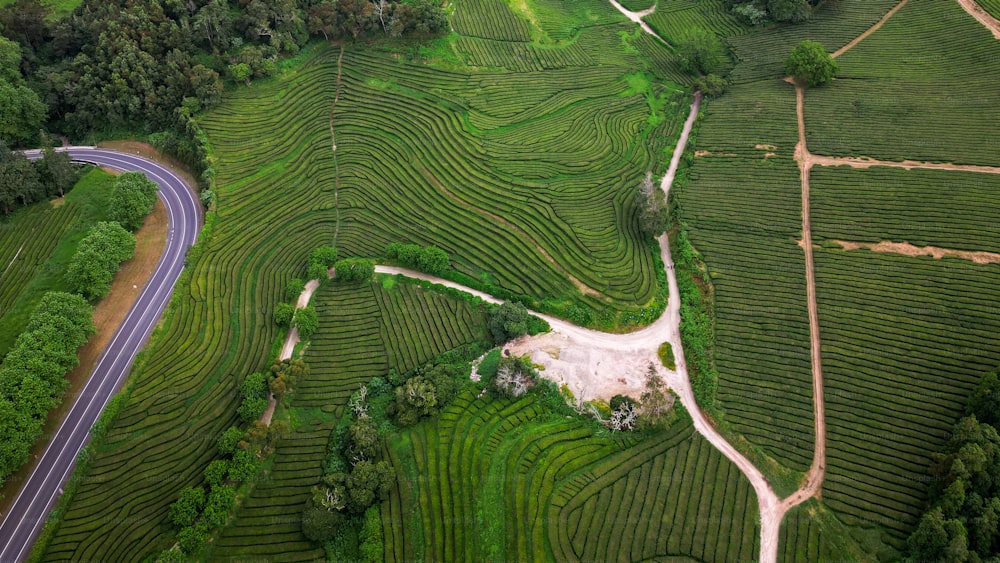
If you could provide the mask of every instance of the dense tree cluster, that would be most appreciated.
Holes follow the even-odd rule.
[[[102,299],[110,292],[111,282],[121,263],[133,256],[136,245],[136,238],[116,222],[97,222],[80,243],[67,268],[66,279],[73,291],[79,293],[92,302]]]
[[[18,0],[0,10],[0,29],[10,41],[0,42],[0,138],[17,144],[32,143],[47,115],[51,127],[78,137],[94,130],[130,129],[151,131],[185,125],[186,116],[218,102],[222,93],[221,75],[243,82],[275,73],[277,56],[297,53],[312,37],[357,38],[368,35],[431,35],[447,31],[447,22],[440,4],[427,0],[396,1],[384,0],[312,0],[300,2],[289,0],[191,0],[85,0],[69,17],[53,18],[42,0]]]
[[[323,282],[329,278],[328,274],[328,270],[336,265],[338,254],[337,248],[333,246],[322,246],[313,250],[310,255],[308,264],[307,273],[309,279],[314,279]],[[295,299],[298,299],[296,294]]]
[[[65,195],[77,181],[79,174],[68,155],[48,148],[43,151],[43,158],[31,161],[20,153],[14,152],[0,139],[0,211],[7,215],[18,208],[50,198]],[[0,105],[4,104],[0,91]]]
[[[385,253],[387,259],[397,261],[405,266],[433,275],[440,275],[448,269],[450,263],[448,253],[434,246],[421,247],[415,244],[396,243],[387,245]]]
[[[732,13],[747,23],[754,25],[759,25],[771,22],[799,22],[807,20],[811,14],[813,6],[818,1],[804,0],[723,0],[724,4],[730,9]]]
[[[276,380],[281,382],[282,394],[289,392],[296,379],[308,373],[308,367],[300,360],[274,361],[268,373],[249,374],[240,385],[241,403],[237,411],[245,427],[231,426],[218,437],[217,445],[221,458],[212,461],[204,470],[204,486],[184,488],[174,503],[170,505],[168,514],[172,523],[179,528],[176,536],[179,549],[171,548],[158,554],[157,561],[190,560],[191,556],[200,552],[211,537],[212,530],[224,526],[237,503],[237,490],[240,483],[254,478],[260,471],[263,461],[274,449],[278,440],[288,433],[290,427],[283,421],[273,421],[269,426],[258,419],[267,407],[267,392],[274,389]]]
[[[496,344],[501,344],[528,333],[529,315],[527,308],[522,303],[507,301],[492,310],[488,320],[488,327]]]
[[[346,258],[337,261],[334,266],[336,275],[335,278],[338,282],[343,282],[347,283],[369,281],[374,274],[374,262],[370,260],[361,258]]]
[[[138,230],[144,222],[146,217],[152,210],[156,201],[158,188],[157,184],[147,178],[142,172],[126,172],[117,177],[114,184],[109,209],[109,219],[118,223],[127,230],[134,232]]]
[[[27,460],[31,448],[40,434],[50,409],[58,404],[67,384],[64,375],[78,364],[77,351],[95,331],[91,315],[91,307],[81,296],[59,292],[46,293],[31,315],[25,331],[20,334],[0,366],[0,483]]]
[[[957,422],[943,452],[932,455],[930,497],[929,506],[908,541],[911,556],[917,561],[946,561],[960,563],[996,560],[1000,553],[1000,436],[996,425],[1000,422],[1000,382],[995,372],[985,376],[970,399],[966,416]]]

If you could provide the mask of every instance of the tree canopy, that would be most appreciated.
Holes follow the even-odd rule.
[[[785,66],[786,73],[796,80],[809,86],[817,86],[827,82],[835,76],[839,69],[839,65],[826,51],[819,42],[805,40],[795,47],[786,61]]]
[[[111,283],[122,262],[131,258],[134,254],[136,243],[135,237],[116,222],[99,222],[93,226],[79,245],[68,266],[66,274],[67,280],[72,289],[92,302],[101,299],[110,292]]]

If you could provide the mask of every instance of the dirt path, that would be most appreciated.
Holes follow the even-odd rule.
[[[289,330],[284,344],[279,355],[279,360],[285,360],[291,358],[296,345],[301,341],[296,327],[289,328]],[[319,286],[319,280],[310,280],[300,295],[296,304],[296,309],[308,306],[313,294]],[[268,405],[265,411],[261,416],[259,420],[267,425],[271,423],[274,411],[276,407],[276,400],[273,394],[269,394]]]
[[[964,165],[950,163],[915,161],[911,160],[895,161],[888,161],[878,160],[868,157],[833,157],[808,154],[811,164],[825,166],[849,166],[855,168],[869,168],[875,166],[881,166],[908,169],[917,169],[962,171],[993,174],[1000,174],[1000,166]]]
[[[563,275],[567,277],[581,293],[594,296],[601,297],[601,293],[589,287],[558,264],[546,250],[538,244],[524,231],[506,219],[487,210],[478,207],[469,203],[455,195],[446,188],[426,167],[422,167],[422,171],[425,177],[430,181],[446,196],[457,204],[473,211],[484,215],[505,226],[516,233],[535,248],[547,261]]]
[[[13,257],[9,262],[4,270],[4,272],[0,273],[0,277],[4,276],[22,251],[24,246],[27,243],[22,243],[17,251]]]
[[[825,475],[826,448],[824,383],[822,369],[821,342],[816,291],[813,246],[811,235],[810,192],[809,177],[814,161],[806,143],[806,132],[804,114],[804,87],[795,83],[796,105],[799,139],[795,149],[795,158],[799,165],[801,182],[802,228],[802,247],[805,255],[807,290],[807,305],[810,329],[810,344],[813,387],[814,425],[815,440],[813,461],[800,488],[794,493],[779,503],[775,514],[779,524],[771,532],[774,551],[765,554],[762,548],[761,560],[775,561],[777,557],[777,546],[781,521],[788,510],[814,496],[819,496]]]
[[[991,31],[995,39],[1000,40],[1000,21],[985,10],[973,0],[957,0],[961,7],[983,25]]]
[[[931,246],[919,247],[906,242],[883,241],[878,243],[870,243],[833,240],[845,250],[867,249],[875,252],[899,254],[912,257],[923,256],[931,256],[938,260],[944,257],[956,257],[968,260],[978,264],[1000,264],[1000,253],[981,251],[964,251]]]
[[[609,0],[612,5],[628,19],[636,23],[646,32],[667,46],[673,46],[656,33],[642,18],[655,12],[655,5],[645,10],[638,12],[634,12],[627,9],[615,0]]]
[[[909,0],[903,0],[890,10],[875,24],[870,28],[847,44],[830,55],[834,58],[838,57],[855,46],[883,26],[885,22],[889,19],[906,4],[907,4]]]
[[[334,120],[334,114],[339,98],[341,88],[342,66],[342,60],[344,52],[344,48],[341,44],[337,67],[337,76],[335,98],[331,106],[329,117],[329,128],[331,136],[331,147],[334,154],[335,174],[335,187],[334,191],[335,203],[334,207],[336,215],[334,238],[334,246],[338,240],[340,224],[339,197],[339,165],[336,152],[337,148],[335,135]]]
[[[669,341],[675,353],[676,371],[663,370],[668,385],[678,394],[682,403],[691,415],[696,431],[708,440],[746,475],[756,492],[761,520],[761,562],[770,563],[776,561],[779,526],[784,512],[779,509],[779,500],[762,473],[744,456],[723,438],[697,405],[690,382],[680,335],[680,295],[670,249],[668,237],[665,233],[658,239],[668,280],[669,288],[668,306],[662,316],[644,329],[628,334],[610,334],[583,328],[558,318],[533,312],[548,322],[554,331],[573,341],[576,348],[604,356],[604,364],[611,364],[608,373],[617,374],[621,366],[615,362],[617,354],[626,353],[632,356],[647,354],[654,359],[659,344]],[[667,171],[661,182],[661,189],[668,195],[701,103],[701,94],[696,94]],[[500,303],[499,299],[453,282],[404,268],[377,265],[376,272],[386,274],[399,274],[439,284],[470,293],[492,303]],[[552,337],[542,336],[536,341],[540,347],[549,344]],[[601,383],[613,388],[620,384],[616,379],[607,379]],[[529,340],[518,345],[530,348],[533,343]]]

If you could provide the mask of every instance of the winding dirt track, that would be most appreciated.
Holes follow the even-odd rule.
[[[612,5],[627,18],[640,26],[642,30],[649,34],[664,44],[670,46],[672,45],[656,33],[642,18],[655,12],[656,7],[655,4],[651,7],[645,10],[637,12],[630,11],[615,0],[608,0]]]
[[[994,38],[1000,40],[1000,21],[985,10],[973,0],[957,0],[960,6],[989,30],[993,33]]]

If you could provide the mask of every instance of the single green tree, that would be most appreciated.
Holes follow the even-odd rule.
[[[295,312],[295,307],[288,303],[278,303],[275,307],[273,314],[273,318],[276,324],[280,327],[288,327],[293,319]]]
[[[799,82],[811,86],[816,86],[826,83],[836,75],[839,69],[837,62],[825,50],[819,42],[804,40],[795,47],[786,61],[785,66],[786,73]]]
[[[695,74],[700,73],[710,74],[718,70],[725,60],[725,50],[723,44],[714,33],[700,28],[691,28],[681,33],[677,43],[680,66],[686,71]]]
[[[496,344],[500,344],[523,335],[527,334],[529,313],[524,305],[520,303],[508,301],[498,306],[489,316],[488,327]]]
[[[315,309],[310,306],[306,306],[295,311],[293,322],[298,331],[299,335],[302,340],[308,340],[314,334],[318,327],[318,318]]]

